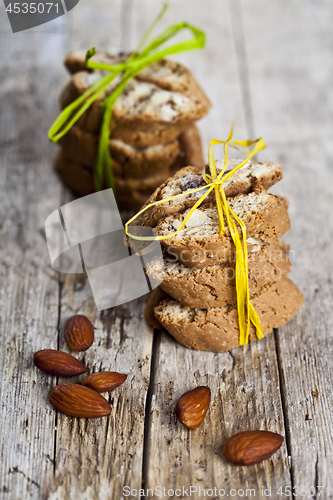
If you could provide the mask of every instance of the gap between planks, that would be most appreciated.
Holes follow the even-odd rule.
[[[248,68],[248,59],[246,51],[245,34],[242,7],[239,0],[229,0],[229,4],[232,24],[236,55],[238,63],[240,83],[241,85],[242,101],[244,109],[246,126],[247,132],[249,137],[256,137],[254,122],[253,106],[250,89],[250,82]],[[275,351],[278,370],[278,374],[280,397],[282,408],[285,437],[286,446],[289,460],[291,456],[291,451],[290,428],[286,408],[286,395],[283,389],[282,377],[283,378],[281,363],[281,356],[278,335],[278,329],[274,329],[272,335],[274,335]],[[292,462],[289,464],[292,499],[295,500],[293,474],[293,467]]]
[[[246,131],[249,137],[255,137],[254,126],[254,120],[251,97],[248,70],[248,64],[245,43],[245,35],[242,20],[242,9],[239,0],[229,0],[229,6],[232,25],[232,31],[237,59],[238,67],[238,74],[241,90],[242,103],[245,119]],[[156,388],[155,387],[159,362],[162,332],[155,329],[150,362],[150,374],[148,390],[146,398],[143,449],[142,474],[142,484],[150,487],[148,470],[149,466],[149,454],[150,450],[149,443],[151,432],[153,416],[153,407]],[[287,452],[290,457],[290,443],[287,430],[287,418],[284,405],[284,395],[281,383],[280,361],[277,351],[275,351],[278,370],[279,389],[283,415],[283,425],[286,435]],[[132,10],[127,14],[131,20],[133,4],[132,0],[123,0],[123,5],[128,4]],[[276,336],[274,331],[275,349],[277,349]],[[290,477],[291,485],[293,486],[291,470]]]
[[[231,18],[233,35],[238,65],[238,71],[242,96],[242,103],[244,110],[247,133],[249,138],[255,137],[254,117],[251,96],[248,69],[248,60],[246,52],[245,37],[243,21],[242,10],[239,0],[229,0],[229,6]]]

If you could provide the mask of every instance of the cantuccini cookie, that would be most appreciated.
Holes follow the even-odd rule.
[[[154,189],[169,176],[169,172],[158,172],[151,176],[140,179],[132,178],[124,179],[120,177],[121,173],[121,167],[115,159],[112,163],[115,174],[120,173],[115,176],[115,183],[117,199],[122,201],[121,205],[125,204],[125,199],[128,198],[128,203],[125,207],[129,206],[134,209],[139,209],[149,196]],[[90,194],[95,191],[92,169],[78,162],[73,161],[67,158],[63,150],[60,150],[55,160],[55,168],[65,183],[73,192],[82,196]]]
[[[54,161],[54,167],[57,172],[66,186],[78,196],[86,196],[93,193],[95,190],[94,186],[93,173],[91,168],[87,167],[80,163],[72,161],[66,157],[62,149],[60,149],[57,154]]]
[[[202,206],[194,212],[184,227],[174,236],[162,240],[162,244],[181,262],[189,267],[203,268],[207,266],[226,262],[232,254],[234,246],[225,218],[225,233],[220,235],[217,209],[215,204],[208,204]],[[290,221],[287,211],[278,197],[268,193],[263,189],[259,189],[246,195],[242,194],[228,199],[228,204],[235,213],[245,224],[248,238],[254,236],[269,243],[281,237],[290,227]],[[153,231],[156,236],[169,236],[178,230],[188,211],[171,215],[160,220]],[[241,231],[239,227],[238,231],[241,236]]]
[[[149,146],[172,141],[194,122],[204,116],[210,108],[210,104],[207,98],[189,71],[177,63],[169,61],[160,61],[143,70],[137,77],[129,81],[124,91],[119,97],[113,107],[112,119],[110,125],[111,136],[137,147]],[[66,107],[102,78],[105,72],[97,71],[80,71],[73,74],[72,78],[63,91],[60,99],[61,107]],[[105,93],[100,96],[80,118],[76,124],[82,128],[94,133],[99,133],[101,122],[101,110],[104,99],[116,86],[120,82],[116,78]]]
[[[178,171],[175,175],[159,187],[156,190],[147,201],[146,206],[150,203],[166,199],[184,193],[184,196],[149,208],[136,219],[135,224],[154,227],[160,219],[166,216],[180,212],[192,207],[204,193],[206,190],[201,190],[196,193],[186,193],[192,189],[204,186],[206,184],[202,176],[202,170],[195,168],[190,162],[190,166]],[[282,166],[272,163],[259,163],[250,161],[233,175],[223,186],[227,197],[235,196],[242,193],[245,194],[250,192],[259,187],[267,189],[279,181],[282,177]],[[231,159],[228,163],[227,171],[231,170],[239,164],[240,160]],[[214,190],[211,192],[203,202],[205,204],[214,202],[215,198]],[[222,162],[216,162],[219,167]]]
[[[155,262],[153,260],[147,267],[147,275],[155,279],[163,280],[160,286],[164,291],[183,305],[195,308],[222,307],[236,303],[237,299],[235,277],[235,258],[226,263],[208,266],[202,269],[195,268],[191,269],[181,263],[174,257],[166,254],[163,263],[159,260]],[[249,290],[251,297],[266,285],[277,281],[290,272],[291,264],[287,254],[289,246],[282,241],[275,242],[271,244],[262,244],[261,240],[250,237],[248,263],[249,271]]]
[[[65,66],[71,74],[81,71],[87,70],[86,65],[86,57],[87,51],[83,50],[76,50],[68,53],[64,61]],[[91,59],[91,61],[96,62],[107,64],[115,64],[123,62],[130,54],[122,52],[117,54],[108,54],[102,51],[96,51],[94,56]]]
[[[157,319],[153,310],[164,300],[171,297],[159,286],[152,291],[150,295],[147,303],[144,310],[144,318],[147,323],[151,326],[157,329],[162,329],[163,327]]]
[[[174,299],[166,299],[154,308],[156,318],[174,338],[178,342],[186,347],[198,350],[225,351],[239,346],[239,331],[237,309],[232,306],[217,308],[191,308],[182,305]],[[269,334],[272,330],[285,324],[301,307],[303,303],[303,295],[289,278],[284,277],[278,281],[263,288],[251,301],[260,318],[264,335]],[[250,330],[250,340],[254,342],[256,338],[255,329],[251,323]]]
[[[163,172],[167,173],[167,178],[170,174],[170,167],[172,164],[172,170],[181,168],[186,164],[191,164],[202,168],[203,160],[200,137],[196,126],[192,125],[176,139],[168,143],[138,148],[129,145],[118,139],[110,139],[109,143],[112,158],[116,160],[116,164],[121,167],[116,173],[124,178],[135,178],[140,179]],[[68,159],[75,161],[93,169],[97,153],[98,145],[98,136],[81,129],[74,125],[59,141]]]
[[[169,172],[169,167],[175,160],[180,153],[180,142],[176,139],[168,143],[142,148],[136,148],[127,144],[120,140],[111,138],[109,142],[111,155],[123,168],[121,170],[124,176],[130,175],[132,177],[142,178],[156,173],[156,171],[162,171]],[[67,158],[93,168],[95,163],[98,147],[98,136],[81,129],[74,125],[59,141],[66,154]]]
[[[166,90],[170,90],[191,96],[199,96],[204,102],[206,106],[210,107],[210,103],[190,71],[186,67],[174,61],[163,59],[143,69],[135,78],[142,81],[153,83]],[[71,74],[80,71],[87,71],[85,62],[86,52],[82,51],[75,51],[67,55],[65,61],[65,65]],[[104,52],[97,51],[91,59],[92,62],[98,62],[108,64],[115,64],[126,61],[130,54],[122,53],[114,55],[108,54]]]
[[[112,168],[114,172],[117,188],[117,198],[120,207],[126,210],[140,209],[150,196],[152,191],[177,170],[190,163],[203,166],[203,161],[200,138],[197,128],[194,124],[188,129],[176,140],[178,155],[170,166],[169,161],[169,155],[173,156],[174,143],[138,149],[127,145],[121,141],[110,139],[112,162]],[[77,127],[73,127],[73,133],[70,138],[62,143],[62,147],[55,160],[55,168],[67,186],[76,194],[84,196],[94,192],[94,188],[92,160],[93,155],[83,148],[80,152],[77,147],[79,142],[86,139],[90,148],[92,134],[83,131]],[[166,169],[161,152],[166,147],[170,155],[166,154]],[[157,160],[159,156],[161,161],[160,167]],[[82,161],[74,160],[79,157]],[[192,145],[195,139],[197,144]]]

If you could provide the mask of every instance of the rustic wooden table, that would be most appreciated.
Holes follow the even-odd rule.
[[[285,178],[273,191],[289,197],[292,228],[286,237],[294,251],[292,277],[305,295],[305,305],[294,319],[262,341],[224,353],[192,352],[175,343],[165,332],[153,332],[142,319],[146,298],[97,314],[88,282],[80,275],[59,275],[51,269],[44,233],[45,217],[72,198],[51,169],[56,147],[48,142],[46,131],[58,113],[58,93],[68,77],[61,63],[68,50],[96,47],[115,50],[132,48],[160,7],[159,1],[147,0],[82,0],[76,8],[53,23],[12,35],[3,5],[1,5],[1,102],[0,142],[1,146],[1,343],[1,461],[0,499],[102,499],[140,498],[139,488],[166,487],[165,496],[155,489],[155,498],[187,497],[191,485],[193,498],[209,497],[225,497],[286,499],[290,487],[294,497],[333,499],[333,393],[332,389],[333,267],[333,89],[333,4],[327,0],[266,1],[262,0],[176,0],[162,22],[164,26],[183,19],[202,27],[207,33],[207,49],[176,58],[190,67],[212,100],[212,112],[199,124],[205,151],[211,138],[225,138],[232,120],[237,119],[236,134],[239,139],[262,135],[269,147],[259,157],[282,163]],[[113,410],[109,418],[87,420],[68,417],[55,411],[48,402],[48,395],[57,381],[33,367],[33,352],[46,348],[67,350],[63,336],[63,324],[74,312],[89,315],[96,328],[96,342],[82,357],[90,370],[110,369],[128,373],[127,383],[109,395]],[[269,460],[251,467],[235,467],[226,462],[221,451],[222,442],[231,435],[246,429],[267,429],[285,435],[283,447]],[[181,394],[197,385],[210,385],[213,403],[201,429],[190,432],[177,422],[172,409]],[[124,485],[133,490],[128,497]]]

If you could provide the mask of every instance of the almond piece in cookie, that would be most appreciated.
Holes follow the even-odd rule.
[[[180,170],[163,184],[157,188],[155,192],[151,195],[145,206],[151,203],[169,198],[176,195],[185,194],[176,199],[151,207],[139,216],[134,223],[136,225],[146,225],[151,227],[155,227],[160,219],[166,216],[185,211],[193,206],[204,193],[205,189],[192,193],[188,193],[190,190],[205,186],[205,182],[203,178],[201,169],[189,166]],[[247,194],[262,186],[266,190],[277,182],[282,179],[282,166],[274,163],[268,163],[260,164],[253,161],[249,161],[227,181],[223,185],[227,197],[231,197],[240,194]],[[227,171],[231,170],[239,164],[241,160],[230,159],[227,167]],[[203,203],[204,204],[215,202],[215,195],[213,191],[208,196]],[[217,171],[219,172],[223,162],[217,161]],[[207,167],[205,172],[210,173]],[[188,165],[194,165],[192,162]]]
[[[184,227],[174,236],[161,240],[162,244],[167,248],[168,253],[187,266],[200,268],[225,262],[229,260],[234,250],[234,244],[225,220],[225,233],[220,236],[219,231],[218,211],[215,204],[206,204],[197,209],[208,216],[199,227]],[[234,212],[245,224],[248,238],[257,235],[260,239],[269,243],[281,237],[290,227],[290,222],[288,213],[277,196],[272,195],[261,189],[247,195],[241,194],[228,200],[229,205]],[[174,233],[178,224],[185,219],[186,212],[171,215],[160,220],[153,230],[155,235],[165,237]],[[242,231],[238,227],[239,235]]]

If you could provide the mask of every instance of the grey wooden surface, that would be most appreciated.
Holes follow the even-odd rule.
[[[53,23],[12,35],[2,3],[0,28],[1,66],[0,81],[1,207],[0,218],[1,278],[0,286],[1,326],[0,487],[0,499],[102,499],[140,498],[139,492],[127,497],[122,490],[127,485],[133,490],[166,487],[166,498],[176,496],[167,490],[198,488],[224,490],[226,496],[237,498],[287,498],[278,494],[279,487],[293,487],[293,497],[333,499],[332,353],[333,169],[332,83],[333,77],[333,5],[328,1],[295,0],[275,2],[260,0],[175,0],[161,25],[184,19],[207,30],[207,48],[202,52],[180,55],[177,59],[189,66],[212,100],[212,112],[199,124],[205,150],[211,138],[225,138],[232,120],[237,119],[236,137],[263,136],[269,147],[259,156],[284,165],[284,179],[273,191],[290,197],[292,229],[285,237],[295,251],[292,276],[306,297],[304,307],[290,323],[259,342],[221,354],[194,352],[177,345],[165,332],[154,332],[144,323],[142,313],[146,298],[97,314],[88,282],[80,275],[59,275],[50,267],[43,227],[47,215],[72,198],[51,170],[56,147],[48,143],[46,132],[57,113],[57,96],[67,77],[61,61],[68,50],[95,47],[107,49],[132,48],[161,5],[152,0],[81,0],[76,8]],[[91,370],[110,369],[128,373],[127,383],[108,395],[114,410],[109,418],[85,421],[56,413],[48,403],[48,395],[57,380],[34,369],[32,361],[33,352],[45,348],[67,349],[63,339],[63,324],[76,311],[90,316],[96,328],[96,342],[88,352],[80,356]],[[235,432],[250,429],[269,429],[287,437],[279,452],[269,460],[253,467],[235,467],[226,462],[221,451],[222,442]],[[177,422],[172,411],[179,395],[202,383],[212,388],[212,405],[202,426],[196,431],[188,431]],[[192,498],[204,498],[202,493],[192,491]],[[222,493],[214,492],[210,498],[223,498]]]

